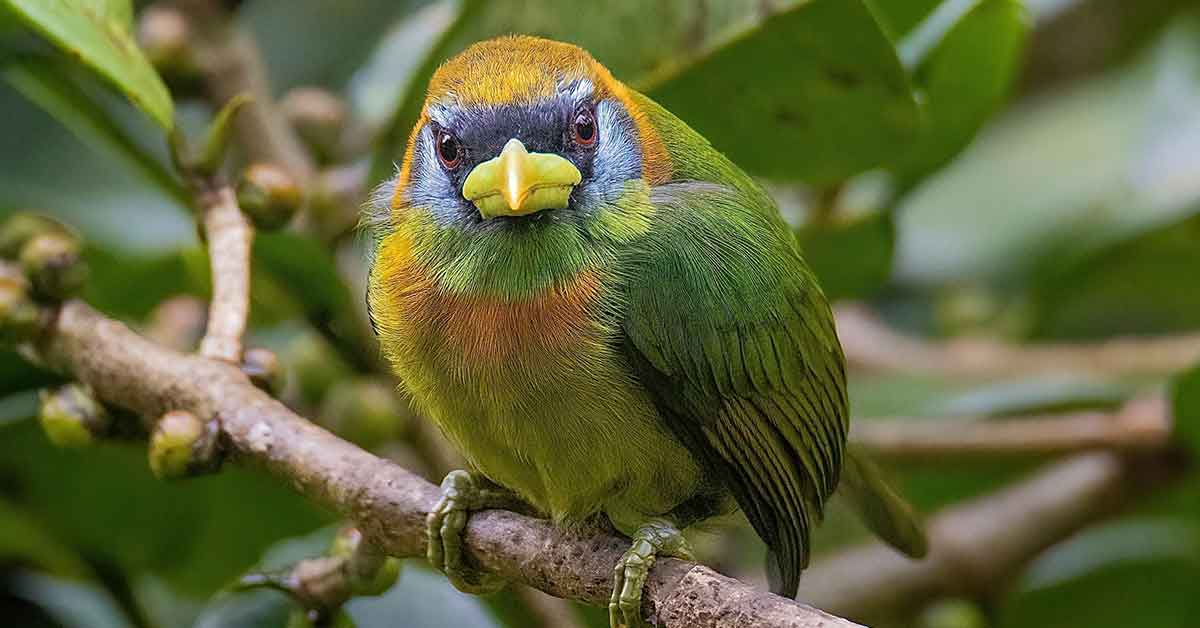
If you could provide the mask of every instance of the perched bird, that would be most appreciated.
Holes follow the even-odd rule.
[[[465,569],[458,542],[469,511],[522,503],[563,524],[602,515],[633,541],[617,568],[609,611],[612,626],[642,626],[641,589],[656,554],[691,557],[681,529],[739,506],[768,548],[768,571],[773,591],[793,598],[809,556],[809,534],[838,483],[847,449],[848,409],[844,363],[829,305],[775,205],[761,187],[673,114],[626,86],[578,46],[516,35],[479,43],[446,62],[433,76],[399,173],[381,192],[371,222],[377,237],[367,299],[385,356],[415,403],[462,452],[474,470],[451,472],[443,483],[443,497],[429,517],[429,559],[465,591],[489,590],[496,578]],[[889,510],[897,504],[876,494],[865,509]]]

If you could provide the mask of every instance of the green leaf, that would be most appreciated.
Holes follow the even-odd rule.
[[[1143,519],[1116,523],[1089,531],[1053,549],[1031,566],[1024,586],[1017,589],[999,604],[995,625],[999,628],[1034,626],[1049,628],[1123,628],[1131,626],[1180,627],[1191,626],[1200,614],[1200,598],[1194,595],[1196,581],[1200,576],[1200,529],[1193,522],[1176,519]]]
[[[66,579],[33,572],[22,572],[14,575],[7,585],[8,593],[37,605],[64,628],[133,628],[131,624],[121,611],[120,607],[110,593],[94,584],[77,582]]]
[[[1174,377],[1170,387],[1173,426],[1175,437],[1193,456],[1200,455],[1200,364]]]
[[[907,34],[918,25],[944,1],[942,0],[868,0],[868,4],[876,15],[882,27],[894,40],[898,40]]]
[[[1031,291],[1031,335],[1044,338],[1099,338],[1125,334],[1156,334],[1190,331],[1200,326],[1200,292],[1188,287],[1194,285],[1196,268],[1200,268],[1200,209],[1194,216],[1145,231],[1141,234],[1067,255],[1060,251],[1048,253],[1042,261]]]
[[[149,572],[160,575],[183,593],[207,595],[246,569],[264,549],[277,540],[312,530],[328,522],[328,517],[277,480],[261,472],[228,467],[219,474],[170,485],[155,480],[148,469],[144,444],[104,442],[83,451],[68,451],[50,446],[36,421],[28,420],[0,427],[0,473],[14,496],[13,503],[42,523],[47,532],[85,556],[110,563],[130,573]]]
[[[923,177],[943,166],[968,145],[982,125],[999,107],[1009,92],[1018,72],[1030,21],[1024,8],[1019,0],[981,0],[974,8],[961,17],[917,68],[912,79],[925,96],[924,123],[916,143],[893,168],[903,187],[911,186]]]
[[[84,578],[90,575],[90,570],[84,561],[70,549],[48,533],[44,526],[33,517],[5,500],[0,500],[0,564],[24,564],[60,576],[74,578]]]
[[[372,172],[372,181],[384,178],[402,157],[409,132],[419,115],[429,78],[441,62],[474,42],[510,32],[527,33],[570,42],[584,47],[619,78],[655,98],[701,132],[738,163],[756,174],[821,182],[836,180],[886,161],[916,132],[917,110],[906,79],[890,43],[861,0],[819,0],[778,3],[787,7],[764,19],[761,1],[728,0],[700,3],[683,0],[649,3],[624,0],[602,3],[580,3],[561,0],[500,0],[488,2],[463,1],[459,14],[404,90],[405,96],[382,139]],[[744,94],[734,106],[713,106],[727,101],[729,93]]]
[[[824,291],[831,300],[861,298],[874,294],[888,279],[891,269],[895,236],[895,229],[890,212],[879,212],[841,222],[825,225],[809,225],[798,230],[797,234],[804,258],[817,275]]]
[[[753,174],[784,180],[802,180],[814,184],[829,184],[886,163],[909,146],[918,128],[918,111],[910,86],[892,46],[867,7],[859,0],[812,0],[781,12],[698,57],[636,84],[652,97],[696,129],[736,163]]]
[[[137,145],[76,82],[71,80],[69,70],[64,64],[44,59],[28,59],[9,63],[0,70],[0,76],[28,99],[46,111],[92,149],[116,157],[183,206],[187,204],[181,183],[171,175],[160,162]]]
[[[165,85],[137,46],[132,33],[132,9],[130,0],[1,0],[32,28],[72,57],[77,58],[115,86],[165,130],[171,130],[174,125],[173,103]]]

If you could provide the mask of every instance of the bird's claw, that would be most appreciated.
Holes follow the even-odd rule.
[[[674,525],[664,521],[653,521],[638,528],[633,537],[633,543],[614,567],[614,585],[609,605],[610,628],[647,628],[648,624],[642,614],[642,592],[651,567],[659,553],[686,559],[692,559],[691,550],[686,539]]]
[[[462,551],[462,537],[470,512],[486,507],[480,490],[471,474],[460,469],[448,473],[441,485],[442,496],[426,518],[428,544],[427,557],[432,566],[445,574],[450,582],[460,591],[480,595],[496,592],[505,586],[505,580],[493,574],[465,566]]]

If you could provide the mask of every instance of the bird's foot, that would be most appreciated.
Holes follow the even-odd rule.
[[[609,605],[610,628],[646,628],[648,624],[642,616],[642,591],[648,575],[658,555],[672,556],[692,561],[693,557],[689,543],[675,524],[665,519],[652,519],[640,525],[632,536],[633,542],[614,568],[614,586]]]
[[[494,593],[505,587],[506,581],[497,575],[467,566],[462,553],[462,537],[471,511],[508,506],[516,498],[509,492],[494,485],[483,477],[460,470],[454,470],[447,474],[441,485],[442,496],[427,516],[426,522],[428,543],[427,558],[433,567],[443,572],[454,586],[461,591],[478,595]]]

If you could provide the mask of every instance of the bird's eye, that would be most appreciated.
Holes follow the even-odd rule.
[[[577,144],[584,146],[589,146],[595,144],[597,137],[597,131],[595,119],[591,110],[587,108],[583,108],[576,112],[571,127],[572,137]]]
[[[458,140],[451,134],[443,130],[439,130],[435,139],[436,151],[439,159],[445,168],[452,170],[458,166],[462,160],[464,152]]]

